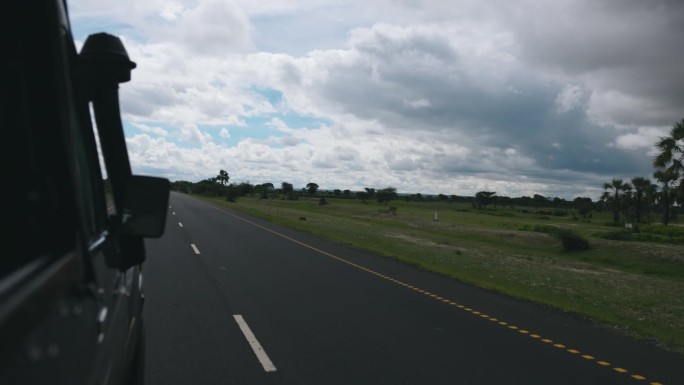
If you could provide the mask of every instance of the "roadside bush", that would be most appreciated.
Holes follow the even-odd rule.
[[[236,202],[237,198],[240,196],[240,192],[237,187],[233,185],[228,185],[230,186],[225,186],[225,193],[224,191],[226,201],[232,202]]]
[[[568,251],[579,251],[586,250],[590,248],[588,240],[587,240],[580,235],[572,231],[566,229],[562,229],[555,232],[553,235],[561,241],[562,246],[563,250]]]

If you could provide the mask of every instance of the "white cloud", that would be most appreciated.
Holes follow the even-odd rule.
[[[429,100],[424,98],[419,98],[421,99],[412,100],[408,100],[404,99],[404,105],[408,106],[414,109],[429,107],[431,106],[431,104]]]
[[[182,12],[184,11],[185,7],[180,2],[176,1],[167,1],[163,6],[159,14],[163,18],[169,21],[173,21],[177,19]]]
[[[579,2],[436,1],[351,3],[342,1],[192,1],[110,2],[74,1],[72,24],[105,18],[113,25],[124,25],[120,31],[132,59],[138,63],[131,82],[121,86],[123,117],[144,133],[128,138],[133,166],[171,177],[195,180],[214,175],[218,169],[229,169],[232,177],[257,182],[285,180],[303,184],[314,179],[323,187],[355,188],[394,185],[402,191],[458,193],[489,189],[510,194],[554,193],[566,189],[569,195],[589,192],[603,180],[626,173],[641,174],[650,166],[645,150],[681,112],[683,67],[667,63],[681,63],[681,41],[674,38],[678,23],[670,23],[678,12],[668,4],[649,13],[638,1],[616,8],[609,3]],[[235,138],[237,128],[250,132],[271,131],[256,138],[241,138],[236,145],[213,139],[209,131],[224,139]],[[301,128],[290,119],[319,119],[326,123]],[[269,40],[278,52],[256,51]],[[317,48],[300,53],[297,46]]]
[[[150,126],[145,124],[139,123],[132,123],[133,126],[144,132],[153,134],[159,136],[165,137],[168,136],[168,131],[160,127],[156,126]]]
[[[224,139],[228,139],[230,138],[230,134],[228,129],[224,127],[220,129],[219,136]]]
[[[648,155],[655,155],[654,145],[659,138],[659,137],[664,136],[667,131],[668,127],[640,127],[636,132],[624,134],[617,137],[613,145],[618,148],[630,150],[649,150]]]
[[[555,104],[559,113],[564,113],[572,110],[581,106],[583,101],[584,96],[581,88],[577,85],[566,85],[558,95],[555,100]]]

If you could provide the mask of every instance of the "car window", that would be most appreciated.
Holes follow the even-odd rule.
[[[27,26],[22,26],[13,31],[12,35],[3,36],[2,84],[1,113],[3,117],[3,152],[6,156],[5,163],[13,165],[6,168],[4,190],[7,204],[11,209],[5,210],[9,231],[6,238],[10,251],[0,259],[0,278],[39,258],[57,256],[72,248],[74,243],[75,210],[70,183],[71,177],[66,148],[59,124],[59,106],[55,105],[57,91],[55,73],[49,64],[52,60],[48,30],[37,28],[26,32]]]
[[[74,173],[77,193],[79,197],[79,201],[83,208],[82,220],[85,230],[92,236],[98,236],[99,232],[104,230],[106,223],[106,201],[101,170],[100,159],[97,152],[95,137],[91,123],[87,102],[78,81],[79,77],[76,71],[76,64],[78,60],[72,37],[67,30],[63,30],[62,41],[69,53],[67,64],[67,72],[69,76],[65,85],[65,91],[68,95],[65,108],[67,112],[68,126],[73,132],[71,145],[73,149]]]

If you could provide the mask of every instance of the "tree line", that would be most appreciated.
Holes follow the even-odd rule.
[[[297,190],[291,182],[282,182],[277,186],[270,182],[253,185],[248,182],[230,183],[230,175],[224,170],[220,170],[216,177],[208,178],[198,182],[178,181],[172,183],[172,189],[177,191],[224,198],[231,201],[246,195],[257,195],[262,199],[278,199],[297,200],[301,197],[355,199],[364,202],[375,201],[382,204],[398,199],[409,201],[424,202],[435,201],[449,203],[468,203],[478,209],[521,206],[531,209],[522,211],[534,214],[568,216],[568,210],[574,210],[573,214],[585,218],[591,217],[593,211],[612,210],[613,222],[629,221],[639,223],[652,222],[652,214],[657,214],[665,225],[675,219],[682,203],[684,203],[684,119],[673,125],[667,136],[661,137],[655,145],[659,152],[653,159],[655,183],[644,177],[635,177],[628,181],[617,178],[603,184],[604,191],[599,200],[595,202],[589,197],[577,197],[570,201],[557,197],[552,198],[539,195],[515,197],[499,196],[493,191],[479,191],[474,196],[407,194],[398,194],[396,188],[390,187],[379,189],[367,187],[362,191],[355,191],[338,189],[321,191],[318,184],[310,182]]]
[[[224,170],[220,170],[218,176],[205,179],[195,183],[187,181],[176,181],[171,183],[172,190],[186,193],[190,193],[213,197],[224,197],[229,201],[233,201],[240,197],[249,195],[253,196],[258,195],[260,199],[279,199],[296,200],[302,197],[358,199],[364,202],[375,201],[382,204],[386,204],[391,201],[397,199],[398,195],[395,187],[388,187],[380,189],[367,188],[363,191],[353,192],[349,190],[343,190],[337,189],[329,191],[319,191],[319,185],[313,182],[308,183],[300,189],[296,189],[291,182],[282,182],[278,187],[270,182],[255,185],[248,182],[234,183],[229,183],[230,175]]]
[[[644,177],[636,177],[631,179],[631,183],[618,178],[613,179],[603,185],[604,192],[600,199],[613,211],[613,221],[617,223],[624,219],[636,221],[637,223],[650,222],[650,212],[657,212],[663,224],[667,225],[676,218],[679,208],[684,202],[684,118],[673,126],[666,136],[659,138],[655,145],[658,152],[654,158],[652,164],[655,169],[653,176],[655,183]]]

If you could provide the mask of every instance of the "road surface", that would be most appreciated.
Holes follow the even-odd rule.
[[[144,267],[146,300],[144,313],[147,333],[146,374],[147,384],[559,384],[684,384],[684,358],[623,337],[567,314],[463,284],[381,257],[322,240],[308,234],[286,229],[232,210],[207,204],[182,194],[172,192],[166,232],[161,239],[147,241],[148,259]]]

